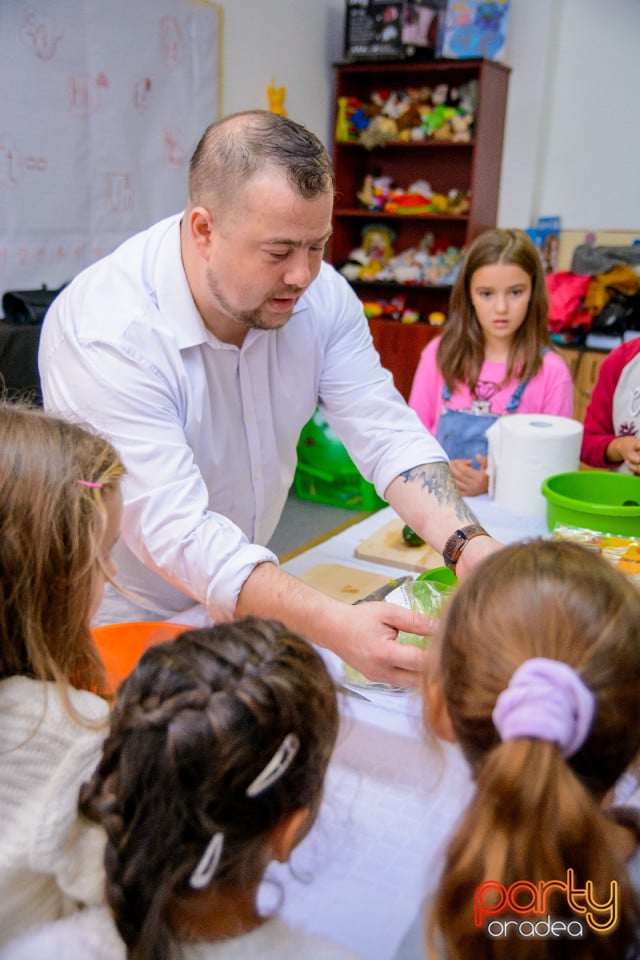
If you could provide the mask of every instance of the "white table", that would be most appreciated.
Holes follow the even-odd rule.
[[[455,822],[470,796],[471,784],[467,767],[457,747],[444,744],[424,733],[418,694],[363,690],[370,702],[343,696],[341,729],[338,745],[330,765],[323,805],[315,827],[293,856],[290,867],[275,866],[269,875],[285,890],[280,912],[294,924],[325,934],[348,945],[365,960],[389,960],[422,900],[437,878],[440,857]],[[403,571],[357,559],[353,554],[358,544],[396,516],[391,508],[386,508],[290,560],[283,567],[296,576],[317,565],[330,562],[350,565],[396,577]],[[518,517],[505,513],[486,496],[467,501],[487,530],[503,543],[548,534],[544,518]],[[327,659],[339,677],[341,665],[330,653]]]

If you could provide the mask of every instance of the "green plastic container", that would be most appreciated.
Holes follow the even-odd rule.
[[[364,479],[351,459],[346,449],[320,412],[316,410],[313,416],[303,428],[297,446],[298,461],[294,478],[294,491],[299,498],[344,508],[365,511],[376,511],[387,505],[379,496],[373,485]]]
[[[452,587],[457,586],[458,579],[455,573],[449,567],[442,566],[425,571],[419,575],[416,579],[420,581],[427,581]]]
[[[640,536],[640,477],[602,470],[586,470],[557,474],[546,479],[540,488],[547,501],[547,525],[550,532],[559,525],[589,529],[601,533],[608,533],[629,536]]]

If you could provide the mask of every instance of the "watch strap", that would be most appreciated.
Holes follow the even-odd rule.
[[[455,531],[447,540],[443,549],[443,558],[445,563],[448,568],[455,572],[456,565],[465,547],[470,540],[478,536],[491,536],[480,524],[469,524]]]

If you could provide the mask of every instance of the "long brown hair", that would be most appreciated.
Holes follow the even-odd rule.
[[[478,322],[471,299],[470,286],[473,275],[480,267],[496,264],[517,265],[529,275],[532,287],[526,318],[514,337],[507,362],[505,380],[515,376],[525,379],[535,375],[542,366],[542,349],[551,345],[548,327],[548,300],[542,261],[534,244],[523,230],[493,229],[481,233],[469,247],[454,283],[449,304],[449,315],[438,344],[437,357],[438,367],[449,390],[453,392],[457,384],[466,384],[474,392],[484,360],[485,349],[483,332]]]
[[[640,595],[635,587],[600,556],[575,543],[539,540],[505,547],[482,562],[458,588],[445,612],[440,638],[438,673],[453,729],[475,775],[477,790],[448,848],[444,872],[432,913],[431,936],[443,938],[446,957],[452,960],[514,958],[622,958],[635,943],[640,913],[623,864],[611,843],[611,823],[600,808],[604,797],[640,749]],[[619,884],[619,918],[616,928],[604,935],[590,930],[582,940],[494,939],[474,924],[473,896],[481,883],[492,880],[507,887],[517,881],[563,881],[571,868],[580,888],[589,880],[602,903],[613,879]],[[522,662],[539,656],[569,664],[595,696],[595,717],[587,740],[575,755],[566,759],[554,743],[524,737],[502,743],[491,716],[498,697]],[[567,920],[568,908],[561,895],[551,900],[551,913]]]
[[[171,906],[176,896],[189,896],[189,880],[214,834],[224,835],[222,855],[211,882],[238,888],[256,886],[265,868],[265,840],[286,814],[308,806],[312,821],[319,806],[324,778],[339,726],[335,685],[320,655],[305,641],[278,622],[251,618],[183,633],[174,641],[149,648],[118,691],[101,762],[90,783],[81,790],[80,810],[106,828],[107,897],[131,960],[163,960],[169,955]],[[296,736],[300,747],[283,775],[262,794],[250,797],[247,788],[289,734]]]
[[[21,404],[0,403],[0,679],[16,675],[26,675],[42,681],[57,681],[68,708],[67,685],[104,692],[103,665],[93,642],[88,621],[93,584],[101,563],[101,549],[106,523],[105,494],[116,487],[125,470],[111,442],[84,427]],[[94,488],[78,481],[100,484]]]

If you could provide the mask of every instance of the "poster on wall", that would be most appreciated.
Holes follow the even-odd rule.
[[[25,0],[4,0],[0,7],[0,295],[7,290],[62,286],[87,265],[114,249],[121,241],[159,219],[182,209],[185,205],[189,159],[205,127],[221,114],[220,74],[222,23],[219,5],[198,0],[115,0],[98,5],[90,0],[64,0],[36,5]]]

